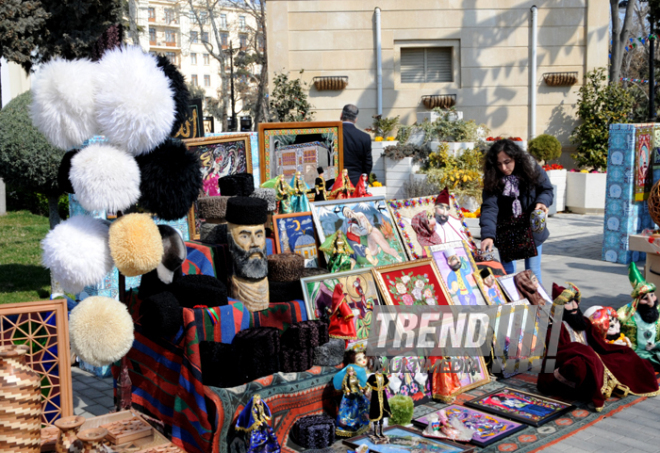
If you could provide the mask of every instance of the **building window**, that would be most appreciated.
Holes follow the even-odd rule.
[[[210,75],[204,75],[204,86],[206,87],[210,87],[211,85],[210,79]]]
[[[220,14],[220,25],[221,29],[226,30],[227,28],[227,15],[225,14]]]
[[[198,43],[198,32],[196,31],[191,31],[190,34],[190,42],[193,43]]]
[[[221,38],[221,44],[223,48],[227,48],[229,44],[229,34],[227,33],[222,33],[220,34]]]
[[[165,41],[168,43],[175,43],[176,41],[176,32],[172,30],[166,30],[165,33]]]
[[[156,29],[154,28],[149,28],[149,40],[151,45],[155,45],[156,43]]]
[[[258,34],[260,35],[257,35],[257,42],[258,50],[262,52],[264,51],[264,38],[262,34]]]
[[[452,53],[452,47],[431,47],[427,48],[401,48],[401,83],[430,83],[453,82]]]
[[[240,48],[242,50],[246,50],[247,48],[247,35],[243,34],[240,34],[239,36]]]
[[[191,82],[192,86],[198,86],[198,78],[196,74],[192,74],[194,75],[191,75]]]
[[[239,16],[239,29],[242,31],[246,30],[246,20],[245,16]]]
[[[204,65],[209,65],[210,63],[210,59],[209,54],[203,54],[203,61]]]
[[[208,15],[209,14],[207,11],[203,11],[199,13],[199,23],[203,25],[207,23]]]
[[[153,7],[149,7],[148,10],[148,18],[149,22],[154,22],[155,20],[155,8]]]
[[[196,65],[197,63],[197,54],[195,53],[191,53],[190,56],[191,61],[191,65]]]
[[[176,21],[173,9],[165,9],[165,21],[168,25],[169,24],[173,22],[176,23]]]
[[[207,32],[202,32],[201,34],[201,38],[202,42],[207,43],[209,42],[209,33]]]
[[[169,60],[171,63],[177,66],[179,66],[177,55],[175,52],[166,52],[165,55]]]

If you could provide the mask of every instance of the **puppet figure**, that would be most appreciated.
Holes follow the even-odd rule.
[[[337,177],[331,191],[331,199],[346,199],[351,198],[353,193],[355,189],[348,175],[348,170],[344,169],[339,177]]]
[[[236,426],[237,431],[245,432],[249,436],[247,440],[248,446],[247,453],[280,453],[280,446],[277,439],[268,423],[271,419],[272,415],[268,406],[261,398],[259,394],[255,394],[239,416]]]
[[[348,242],[342,231],[338,231],[327,238],[318,250],[328,253],[330,257],[328,261],[328,270],[332,273],[351,270],[356,262],[350,258],[354,251],[348,243]]]
[[[367,384],[371,390],[371,399],[369,413],[369,418],[373,425],[373,430],[372,437],[375,442],[381,443],[390,440],[383,433],[383,426],[384,418],[391,416],[391,411],[386,394],[386,390],[389,383],[389,378],[378,370],[367,379]]]
[[[633,288],[632,297],[633,301],[618,310],[618,317],[621,324],[621,332],[631,341],[631,346],[641,358],[649,360],[656,370],[660,370],[660,308],[655,294],[656,286],[652,283],[646,283],[634,262],[629,265],[629,279]]]
[[[367,384],[366,371],[362,368],[355,365],[348,365],[333,378],[333,384],[336,390],[341,390],[343,394],[336,421],[336,435],[345,438],[361,435],[369,429],[369,402],[363,392]]]
[[[329,334],[330,338],[337,338],[347,340],[353,340],[357,339],[357,334],[354,321],[353,319],[354,315],[348,304],[342,285],[337,282],[332,298],[332,305],[330,309],[330,313]]]
[[[290,183],[292,190],[292,199],[291,206],[292,212],[310,212],[310,207],[307,195],[309,189],[300,172],[296,172]]]
[[[355,189],[354,198],[364,197],[368,197],[373,195],[368,191],[368,174],[362,174]]]
[[[315,202],[320,201],[326,201],[328,198],[327,193],[326,182],[324,178],[324,170],[322,166],[317,168],[318,175],[315,180],[314,195],[315,193],[314,200]]]

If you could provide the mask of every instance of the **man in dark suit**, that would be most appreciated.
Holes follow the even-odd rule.
[[[349,104],[344,106],[340,119],[343,121],[343,168],[348,170],[349,177],[354,186],[358,183],[361,174],[365,174],[370,175],[372,168],[371,139],[368,134],[357,129],[355,125],[359,111],[355,105]]]

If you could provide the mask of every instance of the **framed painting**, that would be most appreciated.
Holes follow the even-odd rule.
[[[41,376],[42,412],[42,424],[51,425],[59,418],[73,415],[73,402],[69,339],[67,302],[63,299],[0,305],[0,345],[25,345],[29,347],[25,363]]]
[[[377,284],[386,304],[393,305],[453,305],[452,299],[435,262],[431,259],[422,259],[409,262],[379,267],[372,269]]]
[[[273,215],[273,220],[275,239],[275,245],[277,253],[294,253],[302,256],[305,260],[305,267],[319,267],[318,262],[318,249],[316,236],[311,212],[299,212],[301,213],[281,214]]]
[[[463,241],[456,241],[428,247],[436,264],[453,300],[455,305],[488,305],[476,281],[474,275],[478,270],[470,249],[467,243]]]
[[[444,205],[436,205],[436,197],[431,196],[402,200],[388,200],[388,206],[391,211],[393,219],[406,247],[406,251],[410,259],[430,257],[427,247],[454,241],[465,241],[471,249],[476,250],[473,238],[466,224],[461,210],[454,196],[450,194],[450,206]]]
[[[481,410],[506,417],[510,419],[538,427],[548,422],[574,407],[573,405],[549,398],[513,389],[507,387],[478,398],[465,402],[466,406]]]
[[[202,104],[204,99],[198,98],[196,99],[191,99],[188,108],[187,116],[185,121],[181,126],[174,137],[182,139],[193,139],[203,137],[205,130],[202,126],[203,111]]]
[[[444,409],[447,416],[450,420],[456,418],[462,422],[465,426],[475,431],[471,443],[482,448],[499,441],[525,428],[526,425],[474,409],[458,405],[452,405]],[[413,420],[413,424],[423,429],[429,424],[429,416],[441,412],[437,411]]]
[[[371,453],[409,453],[425,452],[460,453],[473,451],[473,447],[469,445],[462,445],[451,441],[428,438],[423,436],[421,432],[399,426],[394,426],[383,429],[383,434],[389,438],[389,442],[384,444],[380,443],[374,443],[368,434],[344,440],[344,444],[355,449],[365,445]]]
[[[457,373],[461,384],[460,393],[468,391],[489,383],[491,379],[484,358],[476,356],[474,357],[463,357],[463,360],[469,361],[472,366],[470,367],[464,367],[463,370],[470,369],[472,370],[468,372],[464,371]]]
[[[321,244],[330,236],[338,231],[342,231],[354,252],[351,256],[352,269],[385,265],[403,262],[407,259],[403,244],[399,237],[383,197],[369,197],[365,198],[338,200],[310,203],[318,237]],[[326,253],[326,262],[331,257]]]
[[[325,179],[329,180],[335,178],[343,168],[343,123],[339,121],[329,121],[325,122],[303,122],[259,123],[260,171],[262,183],[281,174],[285,175],[286,181],[290,180],[297,171],[301,172],[305,181],[309,187],[313,187],[317,174],[317,167],[322,166],[325,170]]]
[[[252,173],[252,160],[249,134],[239,134],[235,135],[184,140],[187,149],[198,157],[203,181],[202,191],[205,196],[219,196],[218,179],[224,176],[241,173]],[[188,215],[189,230],[191,239],[199,239],[199,230],[202,220],[198,215],[195,201]]]
[[[485,268],[473,274],[473,278],[479,287],[487,303],[491,305],[502,305],[507,303],[506,297],[501,289],[497,279],[490,268]]]
[[[357,335],[357,341],[349,341],[349,346],[354,343],[367,341],[371,327],[373,307],[382,303],[373,275],[369,269],[359,269],[350,271],[315,276],[303,278],[301,282],[308,319],[327,319],[332,305],[332,296],[336,285],[340,283],[347,295],[347,302],[354,315],[353,319],[355,324]]]
[[[497,279],[501,289],[503,290],[507,298],[510,302],[514,302],[525,298],[519,293],[519,292],[515,284],[514,279],[515,274],[501,276]]]

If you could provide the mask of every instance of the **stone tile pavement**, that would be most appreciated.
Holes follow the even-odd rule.
[[[566,281],[571,281],[583,291],[582,310],[592,305],[606,305],[617,308],[629,302],[630,286],[628,282],[626,266],[605,262],[600,259],[603,230],[603,217],[594,215],[559,214],[548,219],[551,236],[543,246],[542,270],[544,286],[550,294],[553,281],[562,284]],[[542,450],[548,453],[572,452],[576,453],[599,452],[660,452],[660,397],[648,399],[599,422],[554,445]],[[100,379],[74,366],[73,371],[74,414],[86,417],[101,415],[113,410],[113,399],[112,378]],[[523,263],[519,262],[518,269],[522,269]]]

